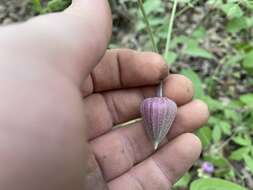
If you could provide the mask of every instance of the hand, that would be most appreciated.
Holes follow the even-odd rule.
[[[164,61],[159,55],[152,53],[140,53],[130,50],[123,49],[106,51],[111,32],[111,20],[109,8],[107,1],[95,0],[75,0],[70,8],[63,12],[39,17],[25,23],[0,29],[0,55],[1,59],[0,70],[0,90],[1,94],[0,107],[0,167],[0,189],[11,190],[21,189],[32,190],[73,190],[92,189],[151,190],[155,189],[166,190],[190,167],[200,154],[201,147],[198,138],[189,133],[204,124],[208,117],[208,110],[204,103],[196,100],[192,101],[193,91],[191,81],[180,75],[168,74],[168,70]],[[134,123],[125,128],[112,129],[113,126],[139,117],[139,106],[144,97],[155,96],[155,88],[161,79],[165,79],[164,91],[166,96],[174,100],[179,106],[177,117],[167,138],[158,151],[154,153],[152,146],[145,133],[141,122]]]
[[[89,189],[106,189],[106,185],[111,190],[151,190],[155,189],[164,190],[168,190],[176,180],[184,174],[198,157],[201,151],[201,145],[199,139],[194,135],[190,133],[205,123],[208,117],[208,110],[206,105],[202,102],[198,100],[192,101],[193,91],[192,83],[188,79],[181,75],[173,74],[168,74],[168,69],[164,61],[161,56],[153,53],[140,53],[130,50],[109,50],[97,66],[92,72],[93,80],[93,88],[96,93],[90,94],[84,100],[85,107],[89,110],[86,115],[89,119],[88,132],[89,143],[94,154],[90,156],[89,168],[93,168],[88,174],[88,181]],[[155,96],[156,86],[162,78],[165,78],[164,91],[166,96],[172,99],[178,104],[179,108],[176,118],[171,130],[161,148],[155,154],[153,150],[153,145],[148,138],[145,132],[141,121],[122,128],[112,129],[112,126],[140,117],[139,107],[141,102],[147,97]]]

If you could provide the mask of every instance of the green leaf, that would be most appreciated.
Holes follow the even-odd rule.
[[[209,154],[205,156],[204,157],[205,161],[208,161],[212,163],[217,167],[230,168],[230,166],[228,160],[223,157],[222,155]]]
[[[211,96],[205,96],[201,98],[203,99],[201,100],[204,100],[207,104],[210,111],[212,111],[223,110],[224,108],[223,104],[221,104],[223,103],[219,101],[210,97]]]
[[[223,1],[221,0],[208,0],[207,4],[213,8],[218,8],[222,7],[223,3]]]
[[[239,145],[243,146],[247,146],[251,145],[251,138],[246,135],[242,136],[237,136],[233,138],[232,139],[233,142]]]
[[[242,17],[243,16],[243,12],[238,4],[232,3],[227,3],[223,5],[222,4],[221,8],[228,18],[233,19],[231,18],[235,18]]]
[[[68,7],[71,3],[71,0],[51,0],[49,1],[48,1],[47,5],[43,10],[44,13],[52,12],[56,12],[61,11]]]
[[[243,62],[243,67],[247,70],[251,71],[252,68],[253,70],[253,50],[249,52],[245,55]]]
[[[253,105],[253,93],[248,93],[250,94],[245,94],[240,96],[240,101],[246,105]]]
[[[189,3],[193,0],[178,0],[178,2],[183,3]],[[174,2],[175,0],[172,1]]]
[[[156,1],[152,0],[147,0],[149,1],[145,1],[145,3],[143,5],[147,15],[148,15],[152,12],[163,12],[163,7],[165,6],[163,6],[161,1],[159,0],[154,0]]]
[[[253,26],[253,17],[248,17],[247,19],[246,17],[247,28],[249,28]],[[252,2],[253,2],[253,1],[252,0]],[[253,4],[252,3],[252,5],[253,5]]]
[[[233,33],[239,32],[241,30],[246,28],[247,27],[247,23],[244,17],[239,17],[241,18],[236,18],[232,19],[227,23],[226,28],[227,31]]]
[[[187,47],[184,51],[184,53],[194,57],[200,57],[208,59],[212,59],[213,57],[213,55],[206,50],[198,46],[198,42],[195,40],[192,39],[187,42]]]
[[[207,179],[199,179],[192,182],[190,186],[190,190],[246,190],[245,188],[238,185],[234,183],[224,180],[216,178],[209,178]]]
[[[232,131],[231,133],[231,126],[228,122],[224,121],[220,121],[219,125],[221,128],[224,134],[229,135],[231,135]]]
[[[188,186],[189,183],[191,179],[191,176],[189,172],[187,172],[184,176],[179,179],[174,186],[175,187],[182,187],[180,188],[184,187],[183,188]]]
[[[230,156],[229,155],[229,159],[234,160],[238,160],[236,161],[242,160],[244,155],[245,155],[246,153],[247,155],[250,150],[250,148],[246,147],[242,147],[244,148],[240,148],[232,152]]]
[[[204,95],[203,87],[202,86],[202,82],[198,75],[192,70],[190,69],[184,69],[181,71],[181,75],[182,74],[187,77],[192,81],[194,85],[195,95],[194,97],[197,98],[202,98]]]
[[[160,17],[152,17],[148,19],[150,20],[149,21],[150,25],[154,27],[155,29],[155,27],[163,24],[164,23],[164,19]]]
[[[237,114],[239,113],[234,110],[230,109],[226,109],[224,110],[225,118],[230,119],[235,122],[239,122],[240,120],[240,115]]]
[[[253,176],[253,158],[248,155],[246,155],[244,156],[244,160],[246,164],[246,165],[252,174]]]
[[[202,38],[206,36],[206,31],[204,27],[202,26],[198,27],[192,34],[192,37],[197,38],[195,39],[199,39]]]
[[[238,63],[240,63],[243,58],[243,56],[242,55],[238,53],[239,54],[233,55],[231,55],[227,61],[226,64],[229,65],[238,65]]]
[[[251,0],[245,0],[241,2],[245,5],[246,8],[253,10],[253,1]]]
[[[167,55],[167,57],[165,57],[165,59],[168,64],[172,64],[176,61],[177,57],[178,57],[176,53],[172,51],[169,51]]]
[[[204,127],[197,130],[197,135],[201,141],[202,145],[204,149],[208,147],[211,141],[212,136],[212,132],[210,128],[206,127]]]
[[[213,130],[212,133],[212,138],[215,143],[219,142],[221,138],[221,130],[220,126],[216,125]]]

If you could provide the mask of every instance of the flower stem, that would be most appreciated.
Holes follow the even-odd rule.
[[[174,2],[170,19],[168,30],[167,39],[166,44],[165,51],[164,55],[165,59],[167,58],[169,49],[170,48],[170,44],[172,33],[173,25],[175,17],[177,5],[178,4],[178,0],[174,0]],[[138,3],[146,25],[146,29],[147,29],[149,35],[152,42],[153,50],[154,51],[158,53],[158,49],[155,42],[153,33],[150,25],[143,5],[143,1],[142,0],[138,0]],[[158,87],[157,96],[159,97],[163,97],[163,81],[161,81]]]
[[[170,18],[169,26],[168,29],[167,40],[165,50],[164,57],[167,58],[170,46],[171,39],[173,26],[175,17],[176,10],[178,2],[178,0],[174,0],[174,2],[171,15]]]
[[[163,81],[161,80],[159,85],[157,89],[157,96],[159,97],[163,97]]]
[[[143,1],[142,0],[138,0],[138,3],[142,14],[144,19],[145,25],[146,23],[146,28],[151,40],[153,48],[153,52],[154,51],[158,53],[158,49],[155,42],[154,37],[150,24],[148,20],[147,15],[144,8],[143,3]]]

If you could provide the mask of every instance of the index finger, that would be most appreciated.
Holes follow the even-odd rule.
[[[168,66],[163,58],[158,54],[151,52],[138,52],[133,50],[127,49],[114,49],[112,50],[108,50],[105,55],[100,62],[94,69],[83,85],[83,90],[85,95],[94,92],[98,92],[117,89],[137,87],[157,84],[163,79],[167,76],[169,71]]]

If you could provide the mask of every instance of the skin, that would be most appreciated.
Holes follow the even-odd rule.
[[[127,49],[106,50],[111,34],[111,15],[109,6],[107,1],[95,0],[74,0],[70,8],[63,12],[34,18],[26,23],[0,28],[0,90],[1,94],[0,109],[0,189],[11,190],[77,190],[90,189],[103,190],[107,189],[114,190],[151,190],[155,189],[166,190],[181,176],[187,171],[198,157],[201,151],[201,145],[199,140],[192,132],[203,125],[208,120],[208,110],[206,105],[197,99],[192,101],[193,93],[192,83],[186,78],[180,75],[168,73],[168,69],[164,60],[160,55],[149,52],[138,52]],[[161,79],[165,79],[164,90],[164,96],[171,98],[178,104],[179,109],[170,133],[155,153],[145,132],[141,121],[124,128],[113,129],[112,126],[140,117],[139,106],[144,98],[155,96],[156,86]]]

